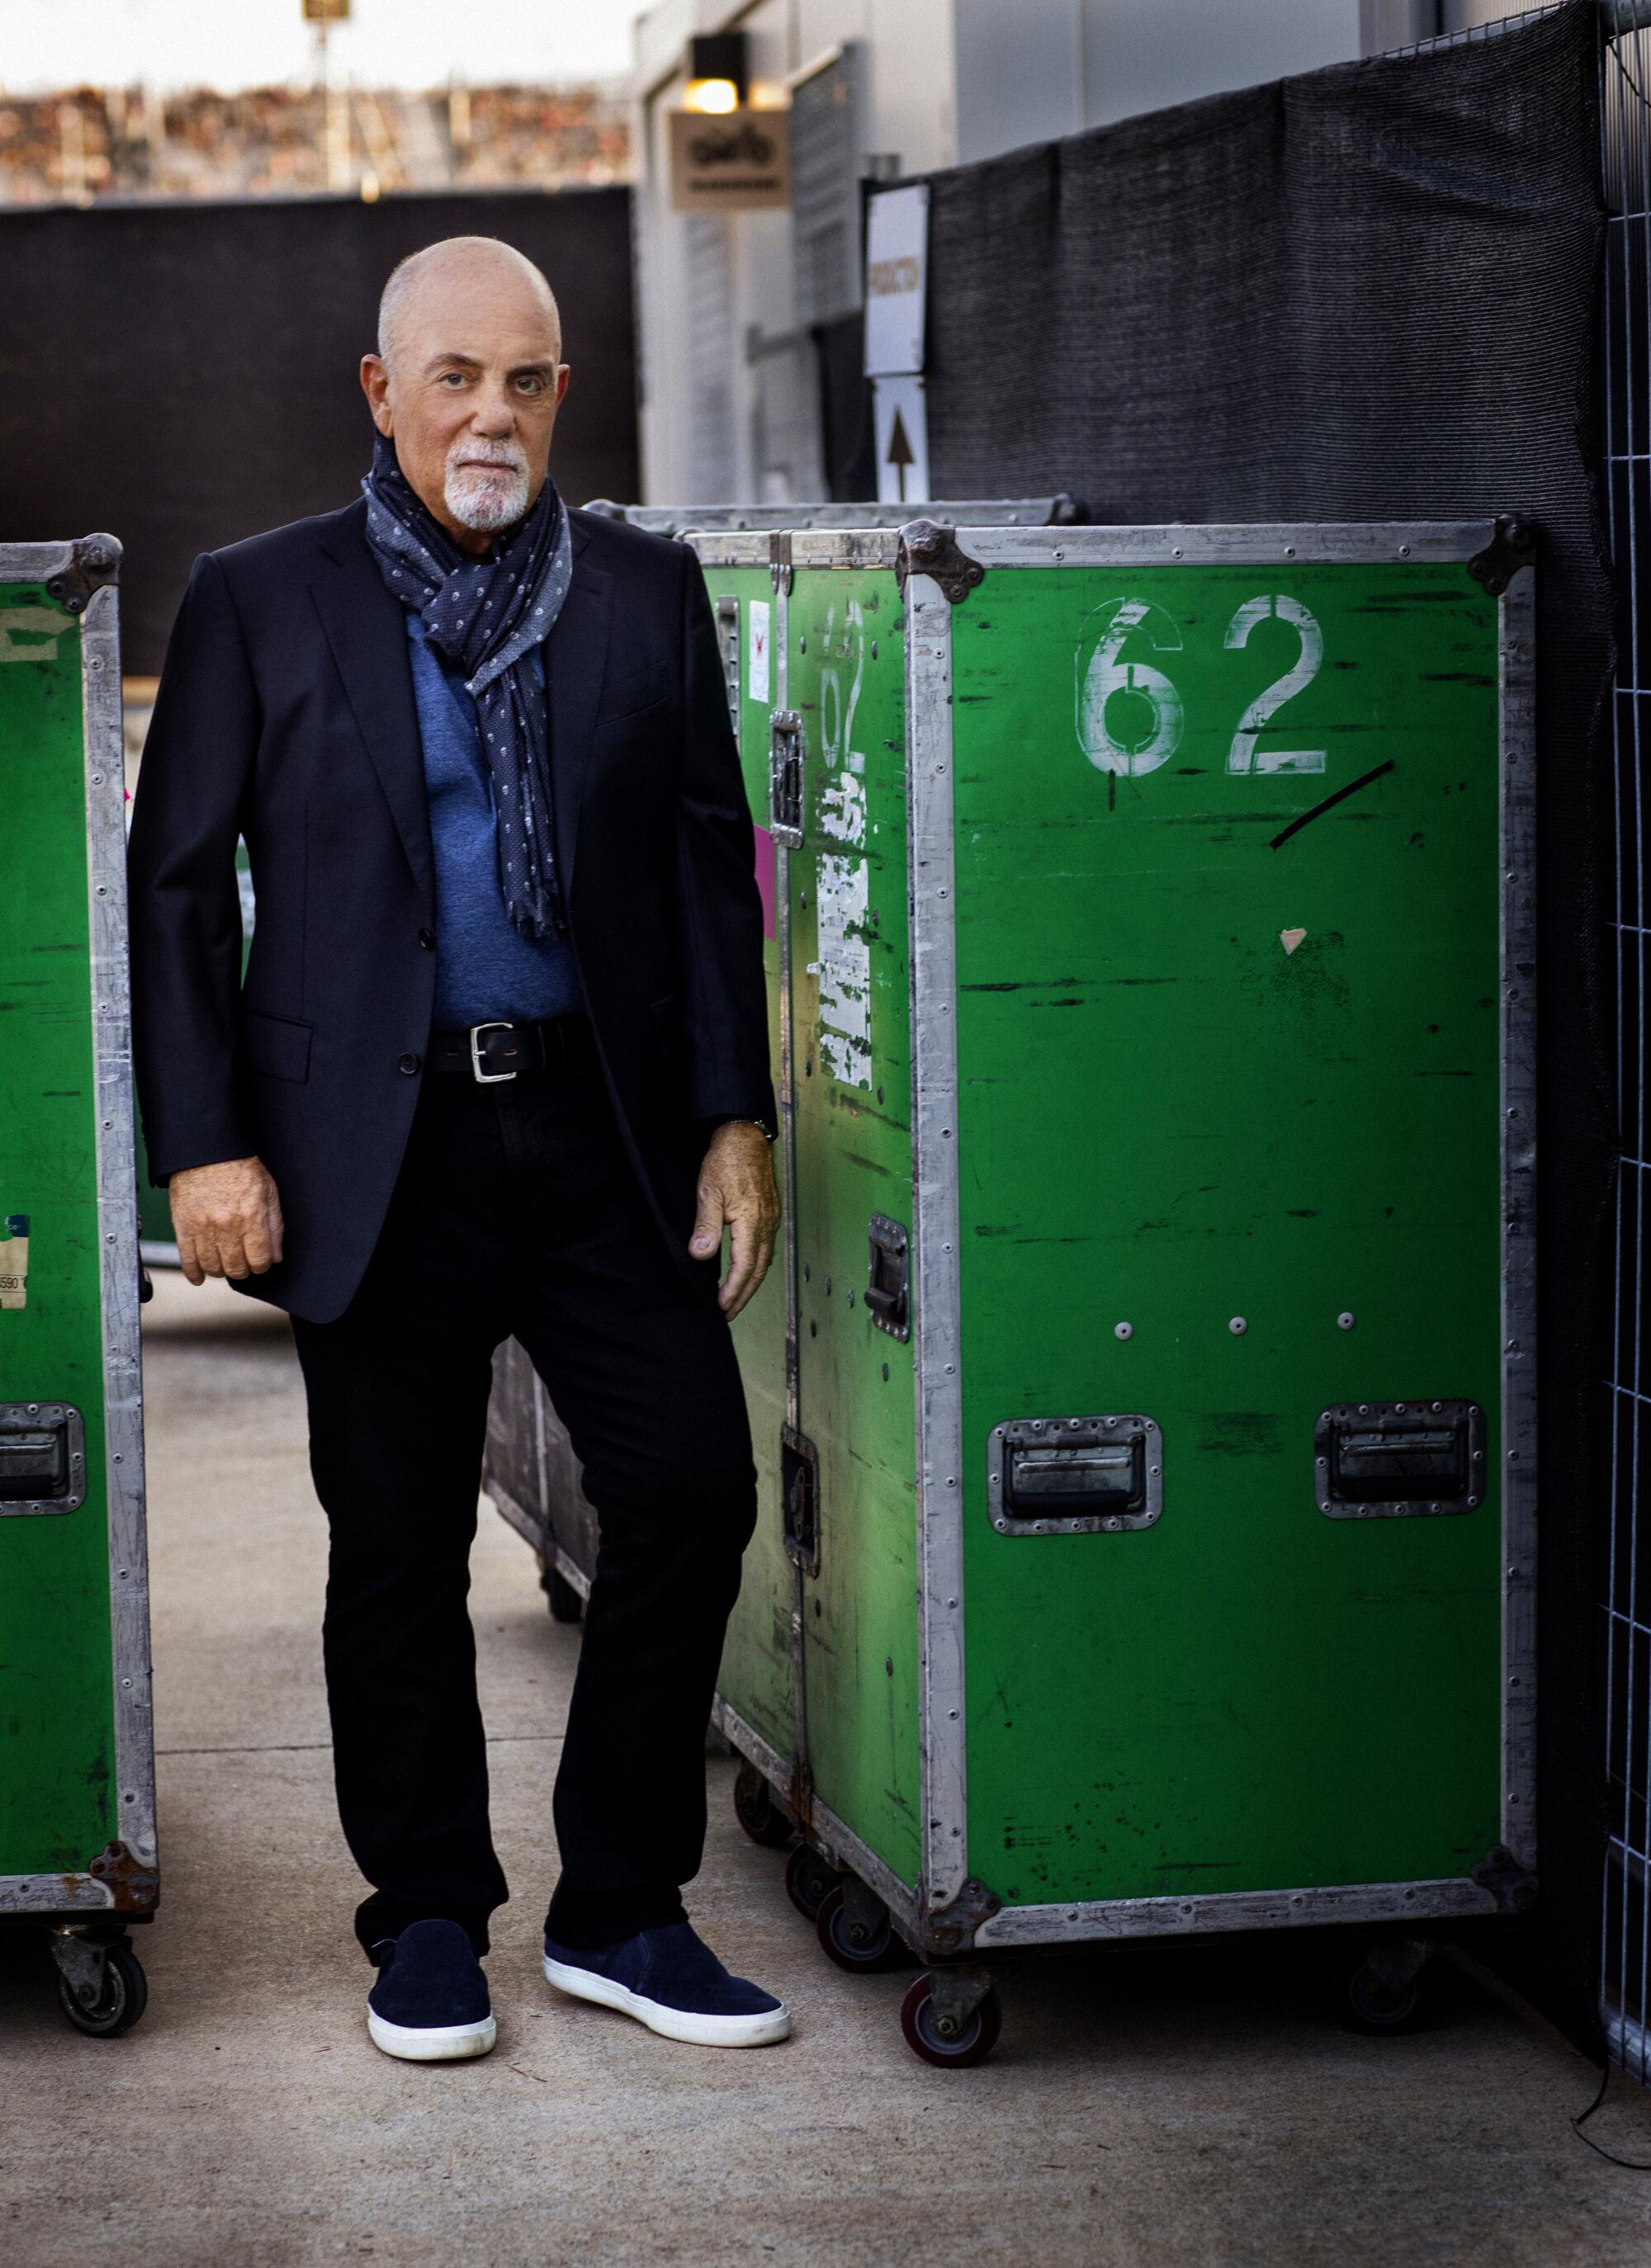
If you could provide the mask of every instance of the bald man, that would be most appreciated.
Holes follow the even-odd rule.
[[[756,1498],[748,1427],[728,1325],[767,1270],[777,1227],[760,897],[712,618],[690,551],[563,504],[547,467],[567,379],[556,303],[539,270],[501,242],[466,237],[429,247],[394,270],[360,373],[377,438],[360,500],[198,559],[173,632],[142,767],[129,849],[136,1071],[151,1171],[168,1187],[182,1270],[193,1285],[216,1275],[290,1312],[307,1394],[313,1477],[331,1529],[324,1653],[342,1826],[369,1888],[355,1928],[375,1969],[368,2033],[387,2054],[434,2061],[487,2053],[496,2031],[482,1960],[506,1884],[493,1848],[467,1594],[493,1351],[513,1334],[536,1365],[581,1460],[601,1540],[553,1800],[562,1865],[546,1920],[545,1976],[565,1994],[629,2014],[670,2040],[755,2046],[788,2035],[785,2007],[725,1969],[688,1922],[681,1891],[699,1868],[704,1823],[704,1727]],[[234,856],[246,838],[258,912],[244,984]]]

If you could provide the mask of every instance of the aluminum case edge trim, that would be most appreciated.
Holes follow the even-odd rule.
[[[1015,527],[955,527],[958,546],[984,567],[1100,566],[1115,563],[1204,564],[1323,564],[1397,562],[1429,564],[1465,563],[1496,539],[1493,519],[1460,522],[1159,524],[1138,526]]]
[[[1005,1907],[978,1926],[977,1948],[1047,1944],[1065,1940],[1140,1938],[1344,1923],[1411,1922],[1439,1917],[1497,1914],[1494,1894],[1465,1877],[1426,1881],[1326,1886],[1301,1889],[1124,1898],[1114,1900]]]
[[[102,1301],[116,1782],[115,1834],[146,1867],[156,1865],[156,1828],[145,1498],[131,1020],[127,944],[123,752],[117,587],[109,584],[94,591],[81,619],[92,983],[97,1116],[98,1207]]]
[[[968,1878],[960,1307],[954,881],[952,697],[952,608],[934,578],[914,572],[906,586],[907,770],[914,1217],[912,1284],[918,1555],[922,1904],[931,1912],[951,1903]]]
[[[1535,569],[1516,571],[1499,601],[1501,1100],[1502,1418],[1500,1475],[1503,1544],[1502,1843],[1521,1866],[1534,1872],[1537,1861],[1536,1554],[1537,1550],[1537,1283],[1536,869]]]

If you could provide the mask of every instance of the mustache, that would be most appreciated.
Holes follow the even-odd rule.
[[[522,473],[528,469],[525,453],[519,445],[509,443],[490,444],[459,442],[450,450],[447,460],[449,470],[456,471],[480,465]]]

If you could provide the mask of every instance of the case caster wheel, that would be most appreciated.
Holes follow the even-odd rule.
[[[1377,1943],[1346,1963],[1342,1972],[1340,2009],[1343,2021],[1351,2028],[1370,2036],[1398,2036],[1414,2031],[1426,2021],[1426,2010],[1423,1973],[1433,1948],[1417,1940]]]
[[[800,1843],[792,1850],[786,1863],[785,1882],[787,1896],[799,1913],[811,1924],[816,1924],[824,1900],[841,1882],[843,1876],[806,1843]]]
[[[775,1800],[767,1781],[753,1764],[747,1762],[742,1764],[735,1780],[733,1797],[734,1808],[740,1825],[749,1839],[761,1846],[778,1849],[785,1847],[792,1839],[793,1830],[789,1815]]]
[[[579,1624],[583,1619],[584,1601],[578,1590],[552,1565],[547,1565],[541,1579],[542,1587],[547,1595],[551,1619],[559,1624]]]
[[[821,1948],[837,1967],[852,1973],[876,1973],[906,1965],[906,1948],[895,1930],[885,1904],[851,1876],[837,1882],[827,1892],[819,1907],[815,1925]]]
[[[940,1976],[929,1973],[916,1979],[905,1994],[901,2011],[902,2029],[908,2044],[921,2059],[938,2067],[954,2069],[970,2067],[984,2061],[997,2043],[1001,2029],[1001,2008],[996,1993],[986,1980],[943,1972]]]
[[[141,2018],[147,2002],[147,1981],[136,1953],[124,1939],[100,1945],[68,1932],[54,1940],[53,1951],[58,1965],[58,1993],[64,2016],[74,2028],[91,2037],[114,2037],[124,2032]]]

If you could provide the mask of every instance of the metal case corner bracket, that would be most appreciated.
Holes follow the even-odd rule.
[[[960,605],[984,578],[985,569],[978,561],[963,553],[958,546],[955,528],[925,519],[909,523],[900,533],[896,567],[896,583],[903,600],[910,575],[921,574],[932,578],[950,606]]]
[[[1518,569],[1534,563],[1537,555],[1537,526],[1524,515],[1503,514],[1495,519],[1492,541],[1468,561],[1468,571],[1491,595],[1501,595]]]
[[[969,1876],[962,1883],[955,1895],[942,1906],[924,1908],[922,1918],[923,1947],[931,1953],[940,1955],[964,1953],[974,1948],[977,1932],[1002,1909],[1002,1899],[978,1878]]]
[[[1534,1872],[1521,1863],[1505,1845],[1493,1845],[1470,1870],[1470,1880],[1492,1894],[1500,1912],[1522,1915],[1533,1910],[1537,1899],[1537,1882]]]
[[[70,564],[47,579],[46,591],[71,614],[84,613],[95,590],[118,581],[122,547],[114,536],[99,532],[75,541]]]

